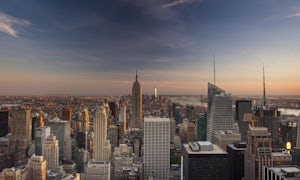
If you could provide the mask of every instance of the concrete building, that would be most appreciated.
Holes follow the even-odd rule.
[[[300,178],[300,168],[296,166],[269,166],[271,167],[265,166],[264,168],[263,175],[263,179],[266,180],[299,180]]]
[[[81,176],[81,180],[107,180],[111,179],[111,165],[109,161],[98,161],[91,159],[88,163],[86,169],[86,173],[83,173]]]
[[[119,131],[119,141],[120,143],[124,143],[125,136],[126,132],[126,126],[127,128],[126,122],[127,124],[126,119],[126,105],[122,103],[120,105],[118,117]]]
[[[236,116],[235,120],[239,122],[239,121],[243,121],[244,115],[244,114],[248,113],[252,113],[252,101],[250,100],[237,100],[236,103],[236,112],[235,114]]]
[[[72,109],[69,107],[65,107],[64,109],[63,107],[62,118],[63,120],[67,120],[72,121]]]
[[[207,140],[212,142],[213,143],[217,142],[216,141],[215,136],[215,131],[220,130],[233,130],[233,126],[232,107],[232,99],[230,94],[226,94],[226,92],[218,87],[210,83],[208,83],[208,117],[207,136]]]
[[[28,161],[28,178],[31,180],[46,180],[46,160],[42,157],[44,156],[37,156],[33,155]]]
[[[183,122],[180,127],[180,136],[182,143],[187,143],[193,141],[197,140],[196,139],[196,131],[195,124],[190,122]]]
[[[97,161],[106,161],[110,160],[111,148],[111,146],[109,140],[107,140],[107,117],[106,110],[102,105],[96,112],[94,122],[94,138],[93,147],[94,145],[93,152],[93,159],[95,159]]]
[[[247,147],[245,151],[245,167],[244,165],[245,171],[245,180],[262,180],[263,178],[263,167],[266,166],[271,166],[272,164],[272,141],[271,134],[269,133],[267,128],[263,127],[249,127],[247,138]]]
[[[122,167],[131,167],[133,166],[134,156],[133,158],[132,148],[129,146],[125,144],[120,144],[120,146],[115,148],[114,151],[113,157],[114,171],[114,179],[122,179],[122,171],[123,171]]]
[[[232,180],[241,180],[244,176],[244,153],[246,149],[246,143],[244,142],[238,142],[231,144],[227,145],[227,150],[229,158],[229,179]]]
[[[138,76],[136,72],[136,79],[134,83],[133,82],[132,91],[132,116],[130,122],[130,128],[143,128],[141,127],[142,125],[142,89],[140,84],[138,81]]]
[[[111,147],[111,151],[113,151],[115,147],[117,147],[119,145],[118,126],[114,125],[110,125],[108,129],[108,138],[110,141]]]
[[[239,131],[241,135],[241,139],[242,141],[246,141],[247,137],[247,134],[249,126],[254,127],[255,125],[255,120],[254,116],[250,113],[245,113],[242,121],[238,121],[238,123]]]
[[[199,141],[195,142],[191,142],[188,144],[183,144],[183,160],[182,164],[183,176],[183,180],[187,180],[216,179],[228,180],[229,173],[228,158],[228,153],[224,151],[219,147],[215,145],[208,141]]]
[[[50,127],[44,126],[43,127],[39,127],[35,129],[35,153],[37,156],[41,156],[42,154],[43,146],[44,142],[47,138],[48,137],[50,136]]]
[[[169,175],[170,157],[170,118],[145,118],[144,121],[144,177],[147,178],[150,176],[161,179],[167,179]]]
[[[21,170],[19,169],[17,169],[14,167],[10,168],[8,168],[3,170],[0,174],[0,180],[20,180],[21,178]]]
[[[299,118],[297,117],[289,118],[287,117],[282,120],[281,119],[280,128],[280,136],[282,139],[283,144],[287,144],[285,143],[290,142],[293,148],[297,146],[298,133],[299,123]]]
[[[227,148],[228,143],[229,144],[231,144],[238,141],[241,141],[241,135],[236,133],[234,133],[231,131],[225,131],[219,130],[215,132],[215,134],[216,144],[220,146],[225,152]]]
[[[50,170],[58,167],[59,165],[59,143],[55,136],[52,134],[44,141],[43,146],[43,153],[42,153],[44,158],[45,158],[47,166],[47,170]]]
[[[52,120],[51,120],[46,123],[46,125],[50,127],[50,133],[54,135],[55,135],[59,142],[59,157],[60,161],[63,160],[70,161],[72,157],[72,149],[71,136],[70,138],[71,132],[71,126],[70,121],[66,120],[61,120],[57,118],[56,118]]]

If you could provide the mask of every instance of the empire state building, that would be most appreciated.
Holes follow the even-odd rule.
[[[136,79],[134,83],[133,82],[132,93],[132,117],[130,123],[130,128],[141,128],[142,114],[142,92],[140,84],[138,81],[138,76],[136,72]]]

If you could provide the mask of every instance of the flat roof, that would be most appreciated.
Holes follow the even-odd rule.
[[[170,120],[170,118],[164,118],[150,117],[146,117],[148,118],[144,118],[144,122],[169,122]]]
[[[213,146],[213,151],[192,151],[192,150],[189,145],[190,144],[183,144],[184,147],[188,153],[189,154],[228,154],[227,152],[222,149],[218,146],[214,144],[212,144]]]

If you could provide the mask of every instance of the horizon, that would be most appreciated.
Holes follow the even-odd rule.
[[[41,95],[52,94],[85,95],[121,95],[130,94],[135,77],[135,71],[137,67],[139,79],[143,92],[151,94],[156,86],[159,94],[172,94],[195,95],[207,94],[207,82],[214,82],[214,58],[216,67],[216,85],[233,95],[263,95],[263,65],[265,70],[267,96],[277,95],[298,96],[300,91],[299,50],[300,44],[298,40],[300,36],[300,3],[292,0],[283,1],[273,0],[262,1],[258,0],[249,1],[229,0],[162,0],[145,1],[135,0],[86,1],[75,0],[71,3],[66,1],[40,1],[28,0],[25,5],[16,0],[0,2],[0,85],[0,95]]]

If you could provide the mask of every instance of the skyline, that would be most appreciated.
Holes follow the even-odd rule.
[[[167,0],[163,1],[155,0],[151,1],[129,0],[93,1],[62,1],[55,0],[50,2],[29,0],[26,4],[16,0],[0,2],[0,95],[35,95],[58,94],[81,95],[104,95],[129,94],[135,78],[135,69],[138,68],[139,81],[142,87],[142,92],[152,94],[155,86],[158,90],[158,94],[177,94],[198,95],[207,93],[207,82],[213,82],[213,54],[215,54],[216,70],[216,85],[220,87],[233,95],[263,95],[263,66],[265,67],[266,95],[299,95],[300,87],[299,77],[300,55],[299,49],[300,25],[300,3],[292,0],[283,1],[277,0],[255,1],[223,0]]]

